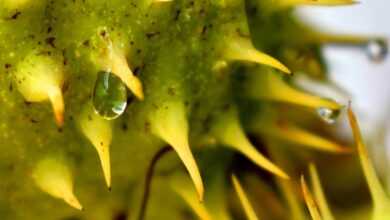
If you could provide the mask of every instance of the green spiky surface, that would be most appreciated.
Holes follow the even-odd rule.
[[[252,99],[253,89],[262,94],[262,88],[248,85],[252,82],[265,82],[252,74],[270,73],[279,76],[283,74],[272,68],[225,58],[227,45],[238,37],[250,39],[257,49],[279,59],[294,71],[304,71],[323,80],[325,69],[319,53],[320,41],[302,24],[295,19],[290,8],[282,9],[271,6],[271,1],[213,0],[158,2],[139,0],[81,0],[31,1],[18,5],[10,0],[5,0],[5,4],[0,6],[0,201],[0,219],[59,219],[63,220],[90,219],[98,220],[119,219],[120,214],[132,219],[137,219],[145,183],[144,179],[150,162],[154,154],[167,144],[153,132],[153,127],[165,123],[165,112],[172,108],[171,103],[182,103],[189,126],[189,142],[201,172],[205,187],[205,205],[214,210],[213,219],[241,219],[238,202],[228,202],[236,199],[229,183],[229,172],[235,165],[232,149],[220,148],[222,144],[215,140],[214,124],[223,122],[223,115],[232,111],[241,117],[242,127],[250,131],[254,122],[259,119],[271,119],[277,108],[265,101]],[[130,68],[142,82],[145,100],[139,100],[128,90],[128,106],[124,114],[112,121],[112,142],[110,146],[111,157],[112,191],[107,191],[96,150],[81,131],[79,122],[85,108],[90,108],[97,73],[102,70],[98,61],[101,57],[101,49],[107,43],[107,39],[123,50]],[[193,192],[193,186],[179,158],[172,152],[159,163],[158,170],[154,178],[145,219],[188,219],[197,218],[171,185]],[[49,101],[37,102],[27,102],[18,89],[18,84],[23,84],[23,78],[18,78],[19,72],[28,71],[35,61],[27,62],[30,56],[43,56],[54,60],[64,74],[63,96],[65,105],[64,126],[60,128],[56,125]],[[73,173],[75,194],[84,207],[84,211],[79,211],[41,191],[34,182],[33,174],[36,164],[45,157],[57,157],[65,158]],[[302,111],[298,108],[289,118],[301,117],[304,125],[318,124],[311,117],[303,116],[314,110]],[[290,57],[303,52],[311,54],[309,64]],[[288,207],[283,207],[284,212],[275,215],[274,219],[289,219]],[[259,139],[267,139],[270,135],[266,132],[255,133]],[[249,176],[248,185],[255,186],[256,180]]]

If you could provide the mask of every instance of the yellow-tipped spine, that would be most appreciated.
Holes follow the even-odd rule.
[[[298,6],[303,5],[307,5],[326,6],[344,6],[357,4],[359,2],[352,0],[278,0],[278,6],[287,7]]]
[[[110,146],[112,138],[112,125],[110,121],[106,120],[102,117],[95,113],[91,105],[87,105],[83,111],[80,117],[79,121],[81,129],[83,133],[92,144],[95,148],[98,154],[106,183],[107,186],[110,190],[111,186],[111,178],[110,155]]]
[[[43,191],[56,198],[62,199],[68,204],[74,208],[82,211],[82,206],[76,197],[73,192],[73,179],[72,175],[71,170],[66,163],[62,159],[56,158],[46,158],[40,161],[39,161],[33,171],[33,178],[38,187]]]
[[[289,211],[288,215],[290,220],[298,220],[305,219],[305,215],[300,199],[298,192],[296,188],[296,184],[295,179],[287,180],[276,178],[275,180],[278,187],[287,204]],[[292,165],[288,159],[289,155],[284,152],[280,147],[278,142],[272,139],[266,139],[266,145],[270,155],[272,159],[283,167],[289,168],[290,170],[294,169]]]
[[[141,81],[136,77],[130,68],[127,62],[126,58],[123,53],[112,50],[110,55],[111,63],[110,61],[111,66],[106,69],[110,69],[112,73],[116,75],[120,78],[139,100],[143,100],[144,99],[143,88]]]
[[[358,123],[355,115],[353,112],[351,107],[349,105],[348,110],[348,116],[350,124],[357,148],[360,160],[361,165],[363,169],[363,172],[365,177],[373,200],[374,206],[373,219],[386,219],[390,217],[390,215],[388,207],[390,207],[390,201],[386,193],[381,184],[377,175],[374,167],[370,159],[362,137]]]
[[[274,71],[262,68],[258,68],[258,73],[255,77],[255,80],[251,82],[249,89],[249,95],[255,98],[271,101],[282,102],[297,105],[303,106],[316,109],[325,108],[336,111],[341,109],[341,106],[337,103],[331,100],[319,97],[300,90],[293,87],[283,80],[283,78]]]
[[[144,99],[143,87],[142,83],[138,77],[136,77],[132,71],[126,58],[126,49],[120,47],[112,41],[110,37],[108,32],[104,30],[104,36],[102,36],[102,42],[100,46],[101,48],[97,54],[92,53],[91,57],[92,61],[98,65],[104,71],[112,73],[119,77],[123,82],[136,97],[140,100]]]
[[[293,124],[286,121],[275,121],[273,122],[268,122],[267,124],[259,123],[257,127],[261,133],[293,143],[298,144],[305,146],[309,148],[332,153],[349,153],[353,150],[327,139],[310,132],[299,127]]]
[[[291,72],[286,66],[276,59],[271,56],[256,50],[249,38],[238,37],[234,37],[228,41],[228,45],[227,45],[225,53],[226,59],[235,61],[247,61],[269,66],[279,70],[287,74],[291,74]]]
[[[171,184],[174,191],[188,204],[198,217],[202,220],[212,220],[212,219],[211,215],[203,202],[199,202],[199,198],[197,193],[195,189],[189,185],[191,184],[191,183],[186,176],[181,176],[174,179]]]
[[[65,108],[64,104],[63,95],[61,89],[58,87],[52,87],[48,92],[48,96],[53,108],[56,122],[58,126],[62,127],[64,123],[64,108]]]
[[[274,164],[260,153],[256,149],[250,142],[246,136],[240,124],[237,113],[235,109],[231,108],[226,112],[222,113],[219,117],[215,122],[213,129],[213,133],[219,142],[238,151],[247,157],[260,167],[284,179],[288,179],[289,177],[284,171]]]
[[[170,145],[174,149],[185,166],[191,177],[197,191],[200,201],[203,201],[204,188],[203,183],[200,172],[192,153],[188,141],[188,133],[189,131],[185,107],[183,103],[179,101],[170,101],[172,102],[164,103],[159,109],[152,113],[151,117],[152,131],[155,135],[159,137]]]
[[[314,191],[314,195],[316,200],[318,204],[319,209],[323,218],[323,220],[334,220],[334,217],[330,209],[323,190],[316,166],[312,163],[310,163],[309,166],[309,171],[311,180],[311,184]]]
[[[322,218],[319,211],[316,203],[314,199],[313,198],[312,194],[309,189],[306,183],[305,179],[303,175],[301,175],[301,187],[303,195],[306,205],[313,220],[322,220]]]
[[[14,74],[14,76],[18,89],[27,102],[39,102],[50,101],[53,109],[57,125],[61,127],[64,122],[64,102],[62,92],[62,88],[64,81],[64,68],[58,57],[50,56],[33,51],[28,55],[18,64],[17,69]]]
[[[258,218],[245,192],[238,179],[235,175],[232,175],[231,177],[233,185],[233,186],[241,204],[248,219],[249,220],[258,220]]]

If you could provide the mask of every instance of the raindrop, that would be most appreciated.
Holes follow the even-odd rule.
[[[100,73],[99,71],[95,85],[93,96],[93,104],[96,112],[100,115],[106,119],[111,120],[116,118],[120,116],[125,111],[127,104],[127,92],[126,85],[115,75],[109,72],[101,71]]]
[[[340,114],[340,110],[338,109],[332,109],[325,107],[320,107],[317,109],[317,113],[322,120],[329,124],[333,124],[335,123],[337,119]]]
[[[366,45],[366,50],[367,54],[372,61],[377,62],[381,62],[386,58],[388,51],[388,46],[385,40],[379,39],[373,39],[369,41],[368,41]]]

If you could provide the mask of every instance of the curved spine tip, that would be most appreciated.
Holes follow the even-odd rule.
[[[24,58],[18,65],[14,74],[17,86],[19,91],[28,102],[39,102],[50,101],[52,106],[57,125],[60,127],[64,124],[64,102],[62,92],[61,90],[64,82],[64,69],[62,63],[55,57],[40,54],[35,51],[33,51]]]
[[[285,121],[279,121],[277,122],[269,122],[274,124],[272,125],[269,124],[263,128],[261,128],[265,126],[259,126],[260,132],[261,132],[271,136],[279,138],[283,140],[302,145],[314,149],[329,152],[329,153],[346,154],[353,152],[353,149],[341,145],[325,138],[312,133],[299,127]]]
[[[184,178],[186,177],[182,177],[175,179],[172,183],[172,187],[175,192],[188,204],[198,217],[202,220],[212,220],[211,213],[210,215],[209,211],[205,205],[205,203],[199,201],[199,196],[197,192],[191,187],[190,186],[191,182],[187,181],[187,177],[185,180]]]
[[[120,78],[139,100],[143,100],[144,98],[143,87],[141,82],[138,77],[136,77],[130,68],[124,55],[123,55],[118,52],[111,52],[113,53],[111,57],[111,66],[110,68],[113,74],[117,75]]]
[[[362,137],[358,123],[355,115],[349,103],[348,112],[348,116],[350,124],[357,149],[364,175],[366,179],[376,210],[382,210],[386,208],[386,206],[390,204],[389,200],[384,189],[383,188],[377,175],[374,167],[370,159]]]
[[[276,59],[269,55],[256,50],[249,38],[237,37],[230,39],[226,48],[225,55],[227,59],[233,60],[248,61],[260,64],[269,66],[279,70],[287,74],[291,74],[291,71],[286,66]]]
[[[64,163],[62,159],[56,158],[47,158],[38,162],[36,166],[33,171],[33,178],[38,187],[43,191],[56,198],[62,199],[64,201],[69,205],[79,210],[82,210],[82,206],[79,201],[74,194],[73,189],[73,182],[72,173],[69,167]]]
[[[342,107],[341,105],[334,101],[324,98],[316,96],[306,92],[300,90],[288,84],[283,78],[273,71],[270,70],[258,69],[255,76],[254,80],[249,82],[249,95],[256,98],[272,101],[289,103],[290,104],[298,105],[316,109],[325,108],[334,111],[339,111]]]
[[[324,193],[323,189],[317,169],[314,163],[310,163],[309,166],[309,170],[311,182],[314,192],[314,197],[315,197],[318,204],[319,209],[322,215],[324,220],[334,220],[334,217],[331,211]]]
[[[233,185],[235,191],[243,208],[244,208],[244,211],[248,219],[249,220],[258,220],[258,218],[244,190],[237,177],[233,174],[231,177],[231,178]]]
[[[94,147],[97,151],[103,172],[106,184],[109,189],[111,186],[111,178],[110,155],[110,146],[112,139],[112,127],[111,122],[96,114],[90,105],[87,105],[81,115],[79,121],[81,129],[83,133]]]
[[[286,173],[276,165],[260,153],[250,142],[246,136],[243,129],[240,124],[236,110],[230,110],[220,115],[220,116],[215,122],[213,129],[214,134],[218,140],[218,141],[227,146],[236,150],[244,155],[261,168],[262,168],[284,179],[289,179],[288,173]]]
[[[188,123],[186,117],[186,112],[185,107],[183,103],[179,101],[175,101],[171,102],[165,103],[165,107],[159,109],[151,115],[152,121],[152,130],[155,135],[159,137],[170,145],[176,152],[186,168],[190,175],[192,179],[198,194],[200,201],[203,201],[204,189],[203,183],[198,166],[197,165],[188,142]]]
[[[314,200],[312,195],[307,185],[305,180],[304,175],[301,175],[300,181],[301,183],[301,188],[306,205],[313,220],[322,220],[322,218],[318,209],[317,205]]]
[[[126,57],[124,49],[120,48],[112,42],[108,33],[106,33],[102,38],[103,44],[101,49],[98,54],[93,54],[91,58],[92,58],[93,62],[100,66],[104,71],[109,72],[114,74],[121,79],[128,88],[141,102],[144,98],[143,88],[142,83],[138,77],[134,75],[130,67]]]
[[[64,101],[61,89],[57,87],[54,87],[48,91],[48,96],[50,101],[52,105],[53,110],[55,117],[57,125],[57,126],[62,127],[64,123],[64,110],[65,108]]]
[[[360,2],[353,0],[308,0],[278,0],[279,2],[279,6],[282,7],[288,7],[305,5],[322,6],[347,6],[354,5],[360,3]]]

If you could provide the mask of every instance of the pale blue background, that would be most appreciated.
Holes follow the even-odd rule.
[[[353,106],[357,114],[364,132],[366,140],[369,144],[372,155],[379,171],[384,179],[386,179],[390,190],[390,78],[390,56],[381,64],[371,62],[367,57],[365,53],[360,49],[326,48],[324,52],[329,62],[331,79],[348,90],[352,96]],[[299,10],[299,14],[307,21],[309,21],[324,30],[341,33],[369,34],[380,35],[390,38],[390,0],[362,0],[359,4],[345,7],[304,7]],[[344,124],[343,129],[348,131],[348,127]],[[346,121],[343,117],[341,121]]]

